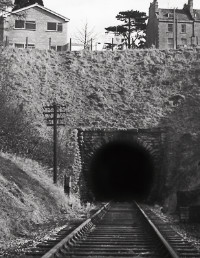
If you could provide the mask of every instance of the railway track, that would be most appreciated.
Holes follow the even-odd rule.
[[[187,242],[182,239],[169,225],[165,223],[149,210],[145,212],[135,203],[130,203],[126,202],[122,203],[116,203],[112,202],[105,205],[89,219],[87,220],[55,246],[45,254],[41,258],[64,257],[74,258],[83,257],[87,258],[102,257],[136,257],[166,258],[191,257],[196,258],[200,257],[200,253]]]

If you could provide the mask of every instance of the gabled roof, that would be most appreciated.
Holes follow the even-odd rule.
[[[21,8],[17,10],[11,12],[13,13],[10,14],[15,14],[20,12],[25,11],[31,8],[36,7],[37,7],[56,16],[64,20],[65,21],[69,21],[70,19],[59,14],[45,7],[40,5],[37,3],[34,4],[23,8]]]

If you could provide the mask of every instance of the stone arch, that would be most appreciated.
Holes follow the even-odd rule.
[[[120,130],[114,129],[108,129],[102,130],[98,129],[96,130],[92,129],[84,130],[79,130],[79,138],[78,136],[82,168],[78,182],[80,190],[81,199],[84,201],[88,201],[93,200],[93,194],[91,191],[91,187],[89,184],[89,166],[92,158],[97,150],[101,148],[112,141],[123,140],[133,141],[147,150],[152,157],[154,161],[155,165],[156,177],[154,184],[152,188],[152,192],[150,197],[154,199],[159,196],[164,182],[163,178],[163,174],[162,161],[164,157],[163,149],[164,141],[165,137],[162,136],[166,133],[162,129],[158,128],[156,129],[124,129]]]

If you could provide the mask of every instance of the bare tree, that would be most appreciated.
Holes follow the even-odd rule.
[[[83,44],[84,49],[88,49],[90,48],[91,40],[93,41],[97,38],[97,34],[94,31],[94,27],[92,28],[90,28],[87,21],[83,24],[83,25],[81,29],[77,30],[77,32],[74,37],[78,44],[79,43]]]

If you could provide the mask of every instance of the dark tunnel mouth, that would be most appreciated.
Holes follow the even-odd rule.
[[[147,200],[150,196],[153,184],[155,173],[154,158],[150,151],[140,143],[136,141],[129,141],[115,140],[104,145],[97,150],[92,157],[89,169],[89,186],[95,201],[101,201],[114,200],[121,201],[134,199],[141,201]]]

